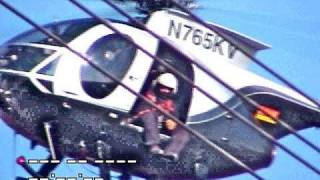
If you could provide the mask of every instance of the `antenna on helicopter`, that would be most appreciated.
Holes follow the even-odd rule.
[[[48,142],[50,151],[51,154],[53,159],[55,160],[57,159],[56,157],[56,153],[53,143],[51,132],[50,129],[51,131],[51,125],[49,123],[45,122],[44,124],[45,132]]]

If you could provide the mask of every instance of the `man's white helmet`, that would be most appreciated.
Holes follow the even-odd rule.
[[[163,73],[165,74],[161,74],[157,79],[157,83],[162,85],[173,89],[174,93],[176,93],[178,86],[178,82],[176,78],[173,74],[169,73]]]

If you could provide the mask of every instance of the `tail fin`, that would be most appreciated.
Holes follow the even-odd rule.
[[[226,36],[227,36],[229,41],[232,41],[232,44],[234,44],[243,48],[249,52],[253,55],[257,53],[258,51],[267,49],[271,48],[269,45],[265,44],[238,32],[230,30],[230,29],[217,25],[218,24],[209,23],[209,25],[213,27]],[[230,54],[230,58],[234,58],[232,63],[240,67],[246,68],[250,62],[251,60],[240,52],[239,51],[240,55],[236,56],[233,54],[236,48],[231,45],[230,45],[232,49],[228,52],[232,54]],[[234,57],[231,56],[233,55]]]

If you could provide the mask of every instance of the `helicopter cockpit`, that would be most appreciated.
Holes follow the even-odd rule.
[[[112,80],[101,73],[79,57],[68,50],[53,39],[48,37],[40,31],[36,30],[31,30],[16,37],[9,41],[0,48],[0,72],[4,72],[20,76],[27,77],[37,89],[44,93],[75,99],[97,105],[125,112],[130,111],[136,102],[137,98],[132,94]],[[52,23],[44,26],[44,28],[59,37],[73,49],[84,55],[103,70],[108,72],[138,93],[143,86],[153,63],[153,60],[120,35],[116,34],[110,29],[102,25],[91,19],[81,19],[75,20]],[[147,48],[152,53],[156,53],[158,44],[156,40],[142,30],[124,22],[112,21],[113,24],[123,33],[138,44]]]
[[[54,34],[59,37],[68,44],[70,42],[89,29],[98,24],[99,23],[91,19],[79,19],[77,20],[69,20],[60,22],[56,22],[45,25],[44,28],[48,31]],[[21,34],[14,38],[8,41],[5,45],[19,42],[20,43],[29,43],[42,44],[56,46],[60,46],[58,42],[56,42],[40,31],[38,30],[33,29]]]
[[[28,72],[32,70],[32,68],[33,68],[45,59],[52,55],[56,51],[52,49],[48,49],[31,45],[32,44],[23,43],[19,43],[21,44],[11,44],[7,46],[1,50],[1,64],[2,68],[19,71],[23,71]]]
[[[1,68],[6,69],[18,71],[29,72],[47,58],[57,52],[58,48],[60,45],[52,39],[48,37],[39,30],[30,30],[12,39],[3,45],[0,49],[0,61]],[[88,19],[80,19],[82,20],[65,21],[57,23],[52,23],[44,26],[46,30],[58,36],[66,42],[68,43],[90,28],[97,24],[95,21]]]
[[[41,31],[31,30],[16,37],[8,42],[0,48],[1,63],[0,71],[27,77],[37,89],[44,93],[56,95],[78,100],[99,106],[122,112],[129,112],[133,110],[138,101],[138,98],[110,78],[106,76],[58,43],[44,35]],[[191,65],[163,44],[159,42],[144,31],[140,29],[122,22],[113,22],[117,29],[128,36],[125,38],[113,32],[112,30],[90,19],[83,19],[49,24],[44,26],[48,30],[57,35],[67,43],[70,47],[83,54],[93,63],[105,71],[111,74],[125,84],[138,93],[143,92],[150,82],[152,78],[150,72],[160,66],[150,57],[138,49],[128,39],[129,38],[144,47],[151,53],[160,58],[167,59],[168,63],[193,78]],[[179,79],[179,83],[178,94],[184,94],[187,96],[178,96],[177,103],[182,119],[187,119],[188,110],[191,99],[192,88]]]

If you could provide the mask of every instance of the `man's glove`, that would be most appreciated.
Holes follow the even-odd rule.
[[[172,130],[176,129],[177,125],[177,123],[171,119],[167,119],[165,122],[165,125],[168,130]]]

